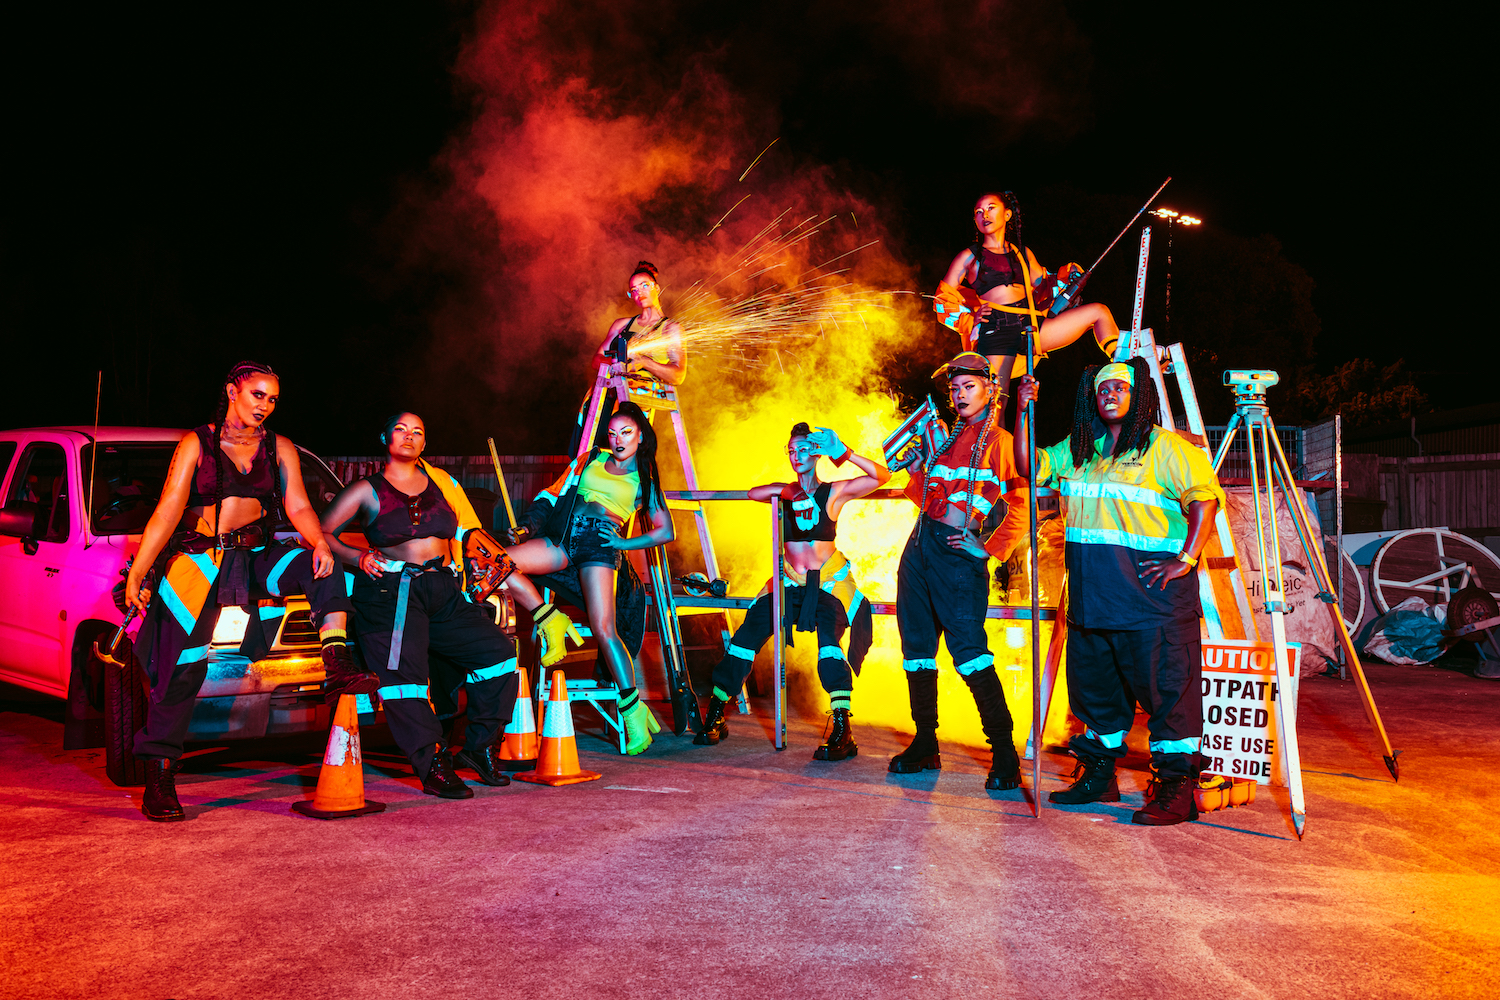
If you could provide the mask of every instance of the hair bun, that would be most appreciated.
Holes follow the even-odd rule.
[[[639,260],[635,269],[630,276],[632,279],[636,276],[642,274],[649,275],[653,281],[659,282],[659,270],[652,262],[645,260]]]

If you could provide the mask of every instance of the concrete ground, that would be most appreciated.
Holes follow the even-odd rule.
[[[1285,792],[1263,788],[1255,803],[1172,829],[1132,826],[1145,772],[1124,771],[1122,804],[1046,808],[1038,822],[1020,792],[984,792],[985,754],[949,744],[942,773],[890,776],[884,761],[904,743],[895,733],[856,727],[861,756],[835,765],[810,761],[822,722],[793,723],[789,751],[772,750],[763,718],[731,716],[732,740],[710,749],[668,735],[639,758],[621,759],[587,733],[579,738],[582,761],[604,780],[559,789],[517,784],[454,803],[425,796],[378,729],[366,733],[366,795],[389,804],[385,814],[323,823],[291,813],[290,804],[311,794],[321,748],[315,741],[266,741],[191,753],[178,784],[191,821],[161,826],[142,819],[139,790],[111,786],[99,751],[62,751],[61,706],[0,690],[0,829],[6,842],[0,906],[0,996],[33,998],[736,997],[1493,997],[1500,977],[1500,838],[1493,818],[1500,761],[1500,686],[1447,668],[1369,666],[1368,672],[1403,769],[1399,785],[1389,780],[1351,684],[1320,678],[1304,682],[1301,739],[1309,825],[1300,843],[1288,822]],[[1068,758],[1045,755],[1043,793],[1063,786]]]

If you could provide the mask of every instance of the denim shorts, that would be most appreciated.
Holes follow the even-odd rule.
[[[576,568],[593,565],[605,565],[617,570],[621,567],[621,551],[607,547],[603,542],[601,531],[615,532],[619,530],[611,519],[579,512],[574,514],[564,548],[572,565]]]

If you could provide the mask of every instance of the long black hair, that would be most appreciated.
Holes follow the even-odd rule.
[[[666,509],[666,502],[660,483],[660,475],[656,459],[658,440],[652,424],[638,404],[626,400],[619,405],[610,419],[623,416],[631,420],[638,429],[640,440],[636,453],[636,467],[640,482],[638,500],[643,514],[647,513],[653,506],[657,509]]]
[[[215,475],[213,499],[216,538],[218,534],[219,509],[222,498],[223,456],[221,445],[222,432],[229,405],[228,395],[225,389],[231,385],[237,388],[245,381],[257,375],[266,375],[278,377],[271,367],[262,363],[248,360],[235,364],[226,375],[220,386],[218,408],[212,424],[213,428],[212,446]],[[268,455],[273,473],[273,495],[276,508],[280,506],[281,492],[281,481],[279,465],[276,454],[272,453]]]
[[[1144,452],[1150,443],[1151,433],[1159,407],[1159,398],[1148,364],[1144,358],[1134,358],[1127,362],[1133,373],[1131,404],[1123,420],[1120,433],[1110,457],[1118,458],[1132,451]],[[1095,365],[1085,368],[1078,383],[1070,448],[1075,468],[1081,468],[1093,458],[1094,426],[1098,414],[1094,381],[1103,366]]]

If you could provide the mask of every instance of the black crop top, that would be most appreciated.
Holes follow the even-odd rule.
[[[781,498],[784,530],[783,541],[836,541],[836,521],[828,517],[826,509],[833,485],[824,482],[817,488],[812,496],[794,500],[784,495]],[[806,504],[808,500],[812,501],[811,505]]]
[[[996,287],[1023,283],[1024,279],[1020,261],[1015,250],[1008,245],[1004,255],[997,254],[981,246],[976,245],[970,248],[976,259],[978,266],[977,272],[971,286],[977,294],[982,295]]]
[[[241,497],[257,499],[266,508],[279,492],[277,479],[278,463],[271,458],[269,450],[274,444],[274,436],[268,431],[260,447],[256,450],[249,472],[241,473],[232,459],[220,449],[217,453],[221,475],[221,496],[226,497]],[[201,456],[196,469],[187,503],[188,507],[206,507],[214,504],[215,484],[215,471],[211,462],[206,460],[214,451],[212,430],[208,424],[193,429],[199,440]]]
[[[418,538],[433,537],[452,539],[457,536],[458,518],[435,482],[431,480],[421,494],[413,497],[395,489],[380,473],[366,477],[374,489],[379,503],[379,514],[363,529],[367,542],[375,548],[384,548]],[[417,519],[413,524],[411,501],[416,501]]]

